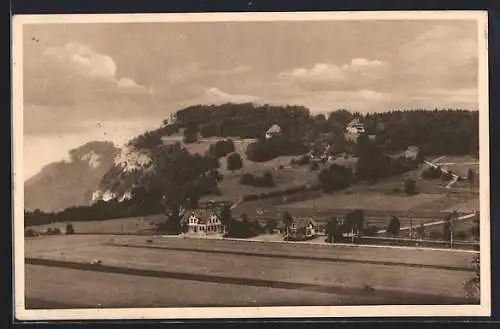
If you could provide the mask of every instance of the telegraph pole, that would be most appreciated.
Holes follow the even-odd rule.
[[[413,221],[412,216],[410,210],[408,213],[408,217],[410,224],[410,240],[413,240]]]

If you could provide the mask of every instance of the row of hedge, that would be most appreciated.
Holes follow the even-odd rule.
[[[293,187],[279,190],[276,190],[269,192],[257,194],[248,194],[243,196],[243,201],[252,201],[265,199],[285,196],[300,193],[311,191],[316,191],[321,189],[322,187],[319,183],[314,185]]]

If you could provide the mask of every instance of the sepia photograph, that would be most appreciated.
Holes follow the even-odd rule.
[[[490,316],[490,256],[487,13],[482,11],[398,12],[222,13],[197,14],[35,15],[13,17],[13,155],[14,299],[17,320],[258,318],[413,316]]]

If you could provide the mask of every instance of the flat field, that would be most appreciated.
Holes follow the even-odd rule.
[[[26,286],[28,299],[41,300],[60,303],[69,303],[75,300],[81,307],[99,304],[109,307],[144,306],[257,305],[318,305],[406,303],[411,300],[418,304],[430,300],[440,303],[459,303],[464,297],[463,284],[474,274],[467,269],[473,253],[432,250],[414,250],[410,249],[325,246],[244,241],[206,240],[193,240],[155,237],[154,248],[147,244],[144,237],[125,237],[62,236],[26,240],[26,256],[30,258],[74,262],[87,265],[92,259],[101,259],[103,267],[121,268],[120,273],[106,273],[94,267],[88,271],[37,265],[26,265]],[[162,278],[130,274],[138,269],[145,271],[155,271]],[[111,239],[115,245],[102,245]],[[365,291],[367,286],[372,288],[371,293]]]
[[[137,233],[144,230],[149,230],[153,228],[153,224],[165,219],[165,215],[154,215],[150,216],[113,219],[96,221],[83,221],[71,222],[76,233],[99,234],[118,234],[122,233],[126,234]],[[49,228],[59,228],[64,234],[67,223],[65,222],[42,225],[37,225],[29,227],[37,231],[42,232]]]

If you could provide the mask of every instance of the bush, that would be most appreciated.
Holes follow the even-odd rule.
[[[323,188],[323,192],[327,193],[342,189],[349,187],[352,182],[354,178],[352,173],[347,167],[334,164],[327,169],[322,170],[318,175],[318,179]]]
[[[310,157],[308,155],[304,155],[300,157],[296,160],[295,159],[295,164],[300,165],[306,165],[310,163]]]
[[[56,227],[57,228],[50,229],[49,227],[48,232],[48,234],[53,235],[60,235],[61,233],[60,229]]]
[[[189,126],[184,130],[184,134],[183,139],[184,143],[188,144],[190,143],[194,143],[198,141],[198,132],[196,127],[194,126]]]
[[[412,179],[406,179],[404,182],[404,192],[409,195],[413,195],[416,194],[416,181]]]
[[[363,234],[363,235],[368,236],[377,236],[378,228],[376,225],[371,225],[364,229]]]
[[[246,155],[248,160],[256,162],[265,162],[280,156],[289,155],[295,155],[303,153],[307,151],[307,148],[301,141],[291,140],[288,138],[282,136],[278,136],[268,139],[261,139],[247,146]]]
[[[243,174],[240,180],[240,184],[245,185],[247,185],[257,187],[272,187],[275,185],[273,176],[271,172],[266,172],[260,177],[256,177],[252,174],[248,173]],[[270,193],[274,193],[276,192],[272,192]]]
[[[270,234],[274,233],[275,228],[276,230],[277,224],[278,224],[276,220],[271,218],[267,222],[266,229]]]
[[[315,162],[311,163],[310,167],[310,171],[317,171],[319,168],[319,164]]]
[[[443,172],[441,175],[441,180],[444,181],[449,181],[453,179],[453,175],[451,171],[447,171],[449,172]]]
[[[392,216],[387,227],[387,232],[392,235],[395,236],[399,233],[400,229],[400,221],[398,217],[394,216]]]
[[[169,235],[177,235],[181,233],[183,229],[182,224],[174,220],[168,219],[160,222],[156,224],[156,230],[162,233]]]
[[[429,180],[434,179],[438,179],[441,177],[441,173],[440,169],[434,167],[430,167],[428,168],[422,172],[421,177],[424,179]]]
[[[66,231],[65,229],[66,235],[70,235],[75,233],[74,228],[72,224],[67,224],[66,227]]]
[[[240,184],[245,185],[250,185],[250,186],[254,185],[255,179],[254,175],[250,173],[245,173],[241,176],[240,180]]]
[[[436,231],[432,231],[430,232],[429,233],[429,238],[433,240],[442,240],[442,232]]]
[[[455,233],[455,237],[457,241],[458,240],[462,241],[467,240],[467,233],[464,231],[458,231]]]
[[[35,230],[29,229],[28,228],[25,232],[25,237],[35,237],[36,235],[34,231]]]
[[[262,182],[263,186],[274,186],[274,180],[273,176],[271,172],[265,172],[262,178]]]
[[[234,142],[230,139],[225,139],[227,140],[222,140],[218,141],[214,144],[210,145],[210,146],[208,150],[208,155],[216,158],[220,158],[225,156],[235,151],[235,149]]]
[[[471,168],[469,168],[468,171],[467,175],[467,179],[469,182],[473,182],[475,178],[476,174],[474,170]]]
[[[231,171],[238,170],[242,168],[243,166],[243,164],[241,156],[237,153],[232,153],[228,156],[227,161],[227,169]]]

